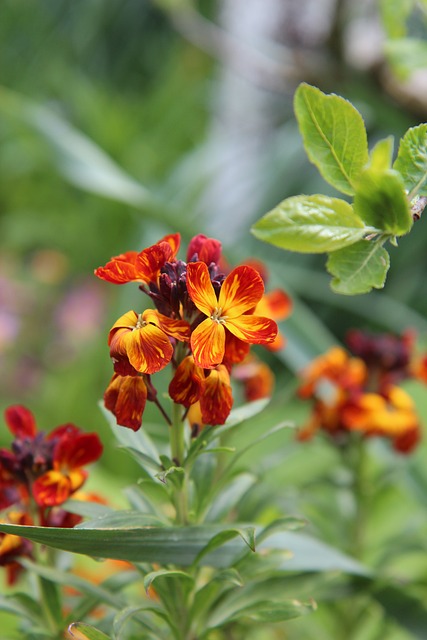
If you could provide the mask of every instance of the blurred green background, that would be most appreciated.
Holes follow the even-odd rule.
[[[92,270],[121,252],[147,247],[166,233],[181,231],[184,241],[201,232],[222,240],[226,257],[233,264],[249,256],[264,259],[270,272],[270,285],[283,287],[294,297],[294,315],[282,325],[289,344],[282,353],[266,356],[277,375],[276,391],[268,424],[282,417],[304,421],[305,410],[291,400],[295,373],[310,359],[343,338],[350,327],[399,332],[410,327],[418,331],[420,344],[427,344],[427,226],[423,218],[391,254],[392,264],[385,290],[354,298],[339,297],[330,291],[323,256],[300,256],[263,245],[249,234],[250,225],[283,198],[299,193],[333,193],[306,159],[292,109],[293,93],[301,80],[347,97],[360,110],[367,124],[371,146],[380,138],[392,134],[397,141],[407,128],[427,119],[426,3],[265,0],[157,0],[1,0],[0,15],[0,410],[13,403],[25,404],[35,413],[39,427],[47,430],[67,421],[102,435],[107,451],[97,472],[106,494],[131,480],[136,468],[114,447],[98,404],[112,373],[106,343],[109,327],[122,313],[145,303],[136,286],[118,287],[96,280]],[[319,535],[340,547],[340,529],[332,530],[326,508],[331,494],[311,490],[329,471],[335,454],[322,443],[296,444],[290,434],[286,442],[273,438],[247,460],[263,474],[273,510],[298,511],[312,519]],[[316,621],[306,623],[304,638],[333,637],[333,611],[320,637]],[[414,384],[411,389],[427,425],[425,388]],[[410,527],[426,527],[425,511],[412,511]],[[388,485],[385,501],[413,504]],[[400,519],[394,508],[383,510],[383,528]],[[373,558],[383,538],[373,526]],[[154,432],[157,415],[147,412],[147,430]],[[421,468],[426,445],[416,454],[413,469]],[[254,495],[250,508],[264,501],[266,494]],[[409,637],[389,627],[389,638]],[[427,476],[421,476],[418,494],[427,486]],[[1,430],[0,444],[9,443],[9,434]]]

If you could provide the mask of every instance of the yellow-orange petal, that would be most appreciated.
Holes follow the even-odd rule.
[[[179,233],[174,233],[176,234],[169,234],[164,236],[159,242],[165,242],[169,244],[172,250],[172,258],[176,258],[176,256],[179,250],[181,237]]]
[[[231,272],[225,279],[221,287],[218,303],[219,308],[222,310],[222,315],[231,318],[236,318],[256,307],[262,297],[264,290],[264,285],[261,277],[257,271],[251,267],[243,265],[235,268]]]
[[[254,312],[256,315],[268,317],[277,321],[283,320],[289,316],[292,310],[292,300],[282,289],[275,289],[264,294],[258,304]]]
[[[71,483],[67,476],[56,470],[50,470],[38,478],[33,485],[33,495],[38,505],[44,507],[56,506],[61,504],[66,501],[72,492]]]
[[[225,324],[226,328],[238,338],[251,344],[265,344],[272,343],[276,338],[278,329],[276,323],[268,318],[256,316],[243,315],[237,318],[227,319]]]
[[[218,302],[210,277],[207,265],[203,262],[196,262],[187,264],[187,289],[191,299],[198,309],[207,316],[211,316],[214,311],[218,308]]]
[[[116,284],[124,284],[138,279],[135,269],[135,263],[137,255],[138,255],[136,251],[130,251],[113,258],[102,267],[97,268],[94,272],[97,277],[103,280]]]
[[[206,379],[206,384],[204,392],[200,399],[200,405],[203,424],[216,425],[224,424],[231,410],[233,402],[229,373],[224,365],[220,365],[212,369]]]
[[[192,333],[191,338],[191,347],[195,363],[198,367],[209,369],[221,363],[223,359],[225,350],[225,330],[222,324],[208,318],[196,327]]]
[[[138,329],[131,330],[124,334],[122,338],[130,364],[140,373],[153,374],[164,368],[171,360],[173,353],[173,348],[165,332],[153,324],[147,324]]]
[[[133,329],[137,326],[138,320],[138,315],[135,311],[131,310],[121,316],[114,324],[110,330],[109,335],[108,341],[108,345],[111,345],[111,342],[116,332],[120,329],[126,329],[128,330]]]
[[[145,322],[154,324],[164,331],[168,335],[182,341],[189,341],[191,332],[189,323],[185,321],[170,318],[153,309],[148,309],[142,313],[142,318]]]
[[[142,377],[138,376],[122,376],[114,374],[104,394],[104,403],[106,408],[113,413],[116,418],[118,424],[136,431],[141,427],[142,421],[142,416],[145,408],[147,397],[147,387]]]
[[[227,366],[230,371],[232,365],[242,362],[249,352],[250,346],[249,344],[239,339],[230,332],[231,331],[226,331],[225,352],[223,360],[223,364]]]
[[[135,263],[135,269],[138,277],[146,283],[156,282],[161,268],[165,265],[165,263],[173,258],[173,251],[171,245],[167,242],[160,242],[145,249],[137,255]]]
[[[205,377],[203,369],[195,365],[193,356],[187,356],[179,365],[169,386],[169,395],[175,403],[188,407],[197,402],[203,393],[205,386]]]

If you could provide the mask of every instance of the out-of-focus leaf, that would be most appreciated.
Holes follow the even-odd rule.
[[[283,531],[272,535],[258,545],[257,551],[265,548],[272,549],[284,549],[292,552],[293,556],[291,559],[285,559],[277,569],[295,571],[341,571],[345,573],[369,577],[370,575],[370,570],[359,562],[335,548],[315,538],[304,533],[296,533],[289,531]]]
[[[366,129],[361,115],[350,102],[337,95],[327,95],[315,87],[302,83],[298,88],[295,94],[294,104],[295,112],[309,159],[316,165],[323,177],[339,191],[351,195],[355,192],[355,185],[362,169],[368,163],[368,150]]]
[[[406,38],[392,39],[385,43],[385,53],[396,74],[402,79],[406,79],[412,72],[418,69],[424,69],[427,65],[427,43],[425,40],[411,37]]]
[[[244,541],[251,551],[255,552],[255,527],[235,527],[233,528],[228,528],[216,534],[198,554],[194,560],[194,564],[198,564],[202,558],[207,556],[208,554],[222,546],[229,541],[238,536]]]
[[[102,587],[80,577],[70,572],[60,570],[39,565],[27,559],[23,559],[22,564],[30,571],[39,575],[47,581],[56,584],[64,585],[72,587],[84,594],[98,599],[98,601],[116,608],[125,606],[121,598]]]
[[[367,293],[373,288],[383,288],[390,263],[389,255],[380,242],[362,240],[355,244],[330,254],[326,265],[329,272],[334,277],[331,283],[332,289],[337,293],[348,295],[353,295]]]
[[[373,596],[382,606],[385,610],[390,618],[395,620],[399,625],[411,633],[413,637],[419,640],[425,640],[426,636],[427,622],[427,609],[424,599],[411,594],[407,586],[390,585],[386,585],[374,591]]]
[[[378,141],[371,151],[370,154],[370,165],[374,170],[379,171],[384,171],[390,169],[392,161],[393,152],[394,146],[394,140],[393,136],[389,136],[386,138]]]
[[[73,639],[78,640],[111,640],[111,637],[106,635],[98,629],[86,623],[80,622],[74,622],[68,627],[68,632]]]
[[[187,587],[191,588],[194,584],[194,578],[189,574],[183,571],[177,570],[171,570],[162,569],[148,573],[144,578],[144,587],[147,592],[154,582],[159,579],[170,578],[177,579],[186,584]]]
[[[297,530],[305,526],[306,526],[307,522],[301,518],[292,517],[291,515],[287,517],[279,518],[265,527],[257,536],[257,544],[260,544],[261,542],[279,531],[283,531],[284,530],[288,531]]]
[[[114,513],[114,509],[106,505],[99,503],[89,501],[81,500],[69,499],[63,506],[64,509],[72,513],[86,517],[92,518],[105,516],[109,514]]]
[[[41,617],[40,605],[29,596],[27,594],[20,593],[6,596],[0,594],[0,611],[14,614],[21,618],[26,618],[40,623]]]
[[[207,522],[219,522],[232,508],[236,506],[249,489],[253,486],[257,479],[255,475],[248,473],[242,473],[232,479],[228,485],[222,486],[216,498],[212,503],[210,508],[205,518]]]
[[[380,0],[381,17],[388,36],[390,38],[401,38],[407,34],[406,21],[412,8],[413,4],[412,0]]]
[[[334,251],[354,243],[362,238],[369,232],[376,231],[365,227],[362,221],[349,204],[343,200],[322,195],[298,196],[289,198],[283,201],[274,209],[261,218],[252,228],[252,233],[259,239],[284,249],[300,252],[311,253],[320,253]]]
[[[404,184],[409,196],[409,201],[416,195],[427,195],[427,124],[422,124],[408,130],[403,137],[400,142],[397,158],[394,164],[394,169],[400,173],[403,178]]]
[[[357,191],[354,200],[354,210],[366,224],[394,235],[404,235],[411,229],[413,222],[402,178],[398,172],[394,170],[378,171],[368,167],[363,173],[358,183]]]

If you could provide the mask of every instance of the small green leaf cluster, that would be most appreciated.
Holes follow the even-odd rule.
[[[418,198],[427,196],[427,123],[409,129],[400,142],[397,156],[393,164],[393,137],[382,139],[369,151],[365,125],[362,117],[352,104],[340,96],[325,94],[317,88],[304,83],[298,87],[295,96],[295,113],[309,159],[318,169],[325,180],[339,191],[353,198],[353,202],[323,195],[303,195],[287,198],[258,221],[252,228],[253,234],[260,239],[287,250],[311,253],[329,253],[327,268],[333,277],[331,287],[338,293],[350,295],[366,293],[373,288],[383,288],[390,264],[389,255],[384,246],[387,241],[396,246],[398,237],[408,234],[413,225],[412,207],[416,208]]]

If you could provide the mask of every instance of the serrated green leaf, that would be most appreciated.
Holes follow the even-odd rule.
[[[371,151],[369,163],[371,168],[378,171],[390,170],[392,161],[394,145],[394,140],[393,136],[389,136],[386,138],[378,141]]]
[[[309,253],[322,253],[336,250],[354,243],[363,238],[370,229],[366,228],[360,218],[353,210],[350,204],[343,200],[321,195],[297,196],[289,198],[283,201],[274,209],[261,218],[252,228],[252,232],[257,238],[274,245],[287,250]]]
[[[362,240],[352,246],[333,253],[329,256],[326,267],[330,274],[334,277],[331,283],[332,289],[337,293],[348,295],[355,295],[369,292],[373,288],[383,288],[390,262],[389,255],[379,242]]]
[[[394,235],[404,235],[411,229],[413,222],[402,178],[398,172],[394,170],[378,171],[372,168],[368,168],[361,175],[354,200],[354,211],[366,224]]]
[[[350,195],[354,194],[356,182],[362,169],[368,163],[368,150],[366,129],[361,115],[350,102],[339,96],[333,94],[327,95],[315,87],[302,83],[298,88],[295,94],[294,103],[295,112],[309,159],[315,164],[324,178],[333,186],[340,191]]]
[[[111,640],[110,636],[108,636],[99,630],[92,626],[86,623],[80,622],[74,622],[69,626],[68,631],[71,637],[75,640]]]
[[[404,185],[408,193],[408,199],[411,200],[416,195],[420,195],[427,196],[427,124],[422,124],[407,130],[400,142],[397,158],[393,166],[395,170],[399,172],[403,179]]]

